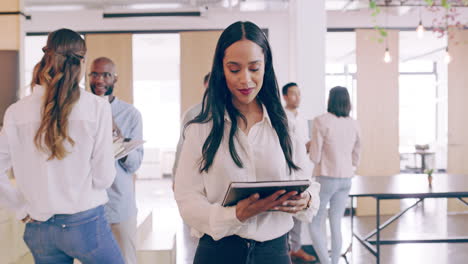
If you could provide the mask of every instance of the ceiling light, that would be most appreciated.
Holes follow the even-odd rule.
[[[452,58],[449,52],[448,48],[447,46],[444,57],[444,61],[447,65],[448,64],[452,61]]]
[[[419,24],[416,29],[417,35],[419,39],[420,37],[420,39],[424,37],[425,29],[423,25],[422,26],[422,21],[420,21]]]
[[[386,63],[390,63],[392,62],[392,58],[389,51],[388,46],[385,50],[383,61]]]

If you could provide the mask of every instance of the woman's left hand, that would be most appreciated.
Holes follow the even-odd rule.
[[[288,200],[284,202],[281,206],[277,206],[273,208],[271,209],[289,213],[293,213],[294,214],[298,212],[306,209],[311,199],[311,194],[307,191],[305,191],[300,194],[293,196]]]

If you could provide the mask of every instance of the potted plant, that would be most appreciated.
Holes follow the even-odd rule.
[[[434,169],[428,169],[424,172],[427,174],[428,180],[429,188],[432,188],[432,182],[433,178],[432,174],[434,171]]]

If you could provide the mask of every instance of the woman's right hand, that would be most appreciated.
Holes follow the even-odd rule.
[[[288,200],[292,197],[298,193],[294,191],[285,194],[286,190],[280,190],[265,198],[259,200],[259,194],[254,194],[249,197],[238,202],[236,208],[236,216],[239,221],[243,222],[249,218],[254,216],[258,214],[269,210],[275,207],[280,205],[284,202]]]

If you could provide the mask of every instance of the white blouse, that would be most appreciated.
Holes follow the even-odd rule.
[[[114,159],[112,141],[112,118],[110,104],[103,99],[80,89],[80,98],[74,106],[69,117],[69,135],[76,143],[72,147],[67,141],[65,145],[69,153],[63,160],[54,159],[47,162],[48,155],[38,150],[34,143],[34,138],[40,124],[44,88],[36,85],[32,94],[9,107],[5,114],[3,128],[0,133],[0,205],[5,206],[16,212],[18,219],[22,219],[28,214],[35,220],[44,221],[56,214],[72,214],[90,209],[105,204],[108,200],[106,189],[111,186],[116,173],[114,165]],[[14,171],[17,188],[12,186],[5,173],[12,167]]]
[[[212,123],[193,124],[188,127],[185,133],[185,140],[180,157],[175,186],[175,196],[182,218],[192,229],[192,235],[200,237],[207,233],[216,240],[232,235],[237,235],[241,237],[258,241],[266,241],[280,237],[289,231],[293,226],[292,214],[281,212],[265,212],[241,222],[236,218],[236,207],[222,207],[221,204],[229,184],[234,181],[266,181],[277,180],[310,179],[310,175],[306,175],[298,171],[290,173],[275,130],[272,126],[265,107],[263,108],[264,118],[252,127],[247,136],[242,130],[238,129],[234,140],[237,152],[243,164],[243,168],[239,168],[232,159],[229,150],[229,134],[231,122],[229,116],[225,113],[225,126],[223,138],[216,154],[212,165],[207,172],[199,173],[199,167],[202,156],[202,147],[212,127]],[[299,219],[310,222],[319,207],[319,184],[313,181],[311,186],[308,190],[312,196],[312,204],[310,208],[295,215]],[[295,164],[301,167],[301,163],[307,160],[307,156],[294,152],[293,157]],[[293,149],[297,148],[293,143]]]
[[[348,178],[354,176],[354,169],[358,166],[360,158],[360,148],[361,148],[359,127],[357,121],[350,117],[338,117],[330,113],[326,113],[315,118],[313,123],[311,143],[309,151],[311,160],[315,163],[313,174],[315,176],[324,176],[342,178]]]

